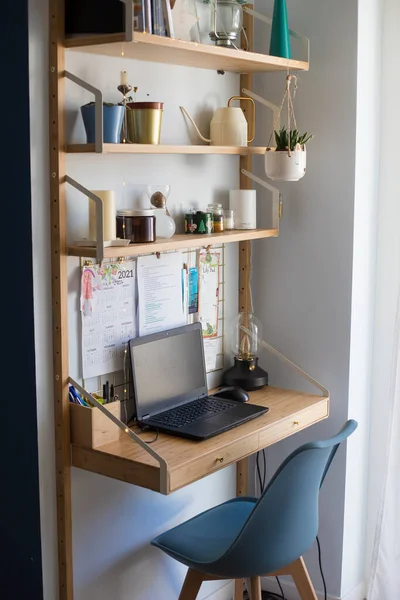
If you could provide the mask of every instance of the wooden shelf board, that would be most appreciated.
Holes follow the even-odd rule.
[[[106,247],[104,250],[104,258],[116,258],[122,256],[135,256],[143,254],[147,254],[187,248],[193,248],[220,244],[273,237],[277,237],[278,233],[277,229],[257,229],[255,230],[235,230],[209,235],[178,234],[169,239],[160,239],[153,243],[139,244],[131,244],[125,247]],[[91,258],[96,258],[96,249],[92,247],[70,246],[67,253],[72,256]]]
[[[251,393],[250,403],[269,407],[269,412],[249,422],[208,440],[197,442],[160,433],[152,448],[166,460],[168,465],[169,493],[200,479],[261,449],[271,445],[327,417],[329,413],[329,398],[273,387],[268,387]],[[77,467],[160,492],[158,462],[125,435],[117,441],[94,449],[90,449],[72,445],[72,464]]]
[[[198,145],[163,145],[141,144],[118,144],[104,143],[102,154],[184,154],[207,155],[245,155],[265,155],[266,147],[247,146],[220,146]],[[67,153],[95,153],[95,144],[71,144],[67,146]]]
[[[134,42],[124,42],[124,34],[94,35],[72,37],[65,39],[65,46],[71,50],[102,55],[121,57],[123,51],[126,58],[193,67],[240,73],[283,71],[289,69],[307,71],[310,65],[306,62],[238,50],[233,50],[178,40],[139,32],[134,32]]]

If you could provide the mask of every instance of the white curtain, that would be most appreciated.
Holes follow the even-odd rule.
[[[397,600],[400,596],[400,291],[399,293],[395,329],[390,397],[390,413],[383,492],[376,530],[368,594],[368,600]]]

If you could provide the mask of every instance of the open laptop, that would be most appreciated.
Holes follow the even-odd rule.
[[[215,398],[208,394],[201,323],[196,323],[164,332],[133,339],[130,343],[130,351],[133,385],[137,419],[140,425],[179,436],[199,440],[203,440],[237,426],[267,412],[268,408],[222,398]]]

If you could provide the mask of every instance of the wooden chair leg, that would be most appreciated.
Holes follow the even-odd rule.
[[[252,577],[250,580],[250,594],[251,600],[262,600],[261,589],[261,582],[260,577]]]
[[[293,579],[300,596],[301,600],[318,600],[316,593],[308,573],[306,566],[302,557],[301,557],[290,565],[290,574]]]
[[[179,598],[179,600],[196,600],[199,591],[201,586],[204,579],[201,573],[193,569],[189,569],[186,576]]]
[[[244,580],[242,579],[235,579],[234,582],[234,600],[243,600],[243,588]]]

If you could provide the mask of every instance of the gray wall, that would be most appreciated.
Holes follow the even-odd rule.
[[[301,442],[334,433],[348,418],[348,404],[352,283],[356,126],[357,58],[357,1],[322,2],[318,0],[288,1],[290,27],[311,38],[311,63],[309,73],[300,73],[295,104],[298,127],[315,134],[315,138],[308,146],[308,164],[306,176],[298,183],[276,183],[283,194],[284,211],[279,238],[266,245],[254,243],[253,292],[255,312],[264,323],[264,338],[329,388],[331,395],[330,419],[267,450],[270,475],[285,456]],[[320,535],[329,595],[340,597],[341,581],[346,457],[345,451],[341,448],[321,492]],[[285,74],[278,74],[272,78],[257,75],[255,91],[279,105],[285,88]],[[264,355],[264,359],[268,365],[272,384],[301,388],[305,385],[285,368]],[[272,124],[269,110],[259,107],[256,144],[268,138]],[[306,556],[316,588],[322,590],[315,546]],[[268,51],[268,36],[262,34],[263,25],[256,25],[256,51]],[[269,208],[270,196],[259,188],[258,201],[260,215]],[[256,172],[263,177],[263,164],[258,160]],[[265,3],[258,2],[257,7],[261,12]]]

